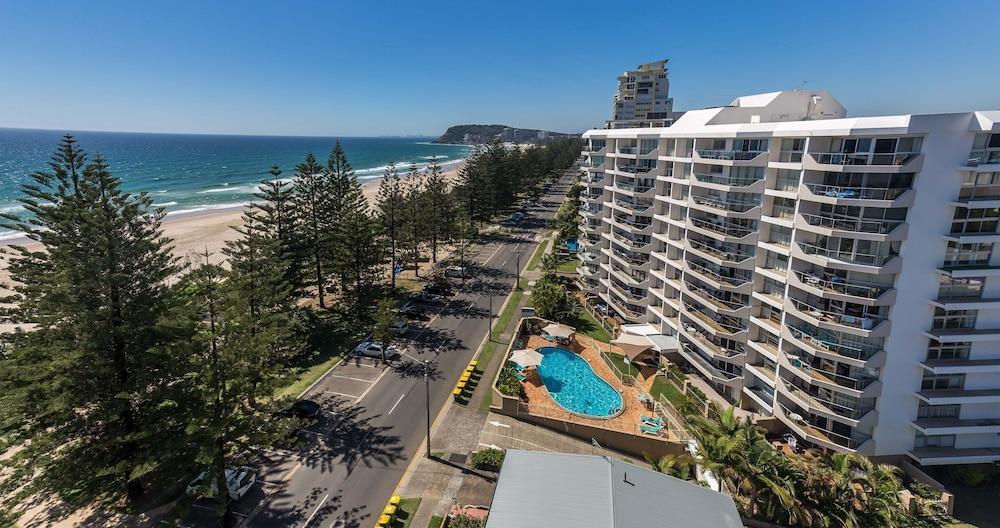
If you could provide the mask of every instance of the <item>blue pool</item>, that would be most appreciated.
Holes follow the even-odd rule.
[[[617,391],[594,372],[586,360],[574,353],[561,347],[542,347],[537,350],[544,356],[537,369],[540,377],[549,393],[558,404],[567,410],[578,414],[601,418],[607,418],[615,415],[623,408],[623,399]]]
[[[569,251],[573,251],[574,252],[579,250],[579,243],[574,239],[570,240],[566,240],[566,246]]]

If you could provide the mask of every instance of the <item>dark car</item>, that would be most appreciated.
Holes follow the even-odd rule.
[[[310,400],[298,400],[291,405],[288,409],[282,411],[282,415],[304,419],[313,419],[318,418],[321,412],[321,407],[317,402]]]
[[[451,293],[451,288],[447,282],[441,281],[443,282],[434,282],[426,284],[422,289],[423,292],[434,295],[447,295]]]
[[[400,316],[413,321],[426,321],[431,318],[419,307],[413,304],[408,304],[399,309],[398,313]]]
[[[444,296],[421,292],[410,294],[409,299],[412,302],[433,305],[443,305],[448,301]]]

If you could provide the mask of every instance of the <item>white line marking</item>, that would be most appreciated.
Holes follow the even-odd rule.
[[[312,513],[307,519],[303,525],[303,527],[308,526],[309,524],[325,501],[330,497],[327,494],[320,502]]]
[[[405,396],[407,394],[403,393],[387,413],[387,415],[391,415],[395,409],[401,401]]]
[[[358,395],[350,394],[343,393],[334,391],[322,391],[327,394],[331,394],[348,398],[354,399],[359,397]]]
[[[356,404],[362,400],[377,384],[390,370],[390,369],[385,368],[379,375],[376,379],[372,381],[368,388],[366,388],[364,392],[355,400],[354,404]]]
[[[344,379],[361,382],[366,383],[371,383],[371,380],[369,380],[358,378],[346,376],[336,375],[332,374],[328,377]]]
[[[508,428],[512,427],[510,425],[504,424],[498,421],[488,421],[487,423],[499,427]]]

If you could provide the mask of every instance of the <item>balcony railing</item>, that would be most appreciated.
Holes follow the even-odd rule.
[[[618,242],[623,243],[633,248],[640,249],[650,245],[650,239],[646,237],[641,238],[628,235],[615,231],[613,234]]]
[[[717,257],[725,261],[739,264],[754,256],[753,254],[748,254],[737,251],[729,251],[724,247],[714,246],[689,237],[687,242],[694,248]]]
[[[731,212],[742,213],[746,212],[760,205],[759,202],[740,200],[727,200],[705,196],[700,196],[692,195],[693,201],[698,204]]]
[[[828,411],[851,420],[856,420],[861,418],[870,411],[874,409],[874,404],[851,406],[843,405],[811,394],[805,390],[782,378],[780,381],[785,389],[807,403],[812,407],[822,410]]]
[[[989,164],[1000,164],[1000,150],[988,149],[984,149],[980,150],[974,150],[969,153],[968,166],[975,166]]]
[[[714,373],[720,378],[727,380],[731,380],[737,377],[735,374],[722,370],[701,356],[698,352],[694,350],[686,343],[682,343],[682,346],[687,353],[684,358],[697,363],[707,370]]]
[[[832,332],[828,332],[803,323],[799,324],[790,322],[785,325],[794,337],[819,349],[851,359],[866,361],[881,350],[878,348],[868,347],[845,344]]]
[[[613,278],[612,283],[617,289],[619,293],[623,294],[630,299],[637,300],[645,300],[646,298],[645,291],[641,292],[636,292],[632,290],[630,286],[617,279]]]
[[[837,324],[865,330],[870,330],[886,319],[885,316],[874,314],[867,314],[860,316],[854,316],[843,313],[821,309],[806,302],[798,299],[790,298],[792,305],[800,311],[825,322]]]
[[[648,191],[652,189],[654,185],[648,184],[636,184],[625,182],[617,182],[616,180],[615,186],[622,190],[638,193],[643,193]]]
[[[750,281],[750,275],[733,275],[727,276],[698,263],[687,260],[686,264],[699,273],[710,277],[718,282],[723,282],[732,286],[738,287]]]
[[[632,264],[641,266],[649,262],[649,256],[642,254],[631,254],[631,253],[612,248],[612,252],[619,258],[628,262]]]
[[[802,251],[808,255],[817,255],[836,260],[845,261],[861,265],[881,267],[897,255],[894,254],[880,255],[846,252],[819,246],[804,242],[797,242]]]
[[[614,220],[619,223],[631,226],[632,227],[641,230],[651,226],[652,222],[641,222],[636,220],[632,220],[624,216],[620,215],[615,215]]]
[[[650,209],[651,205],[648,205],[636,202],[620,199],[616,199],[615,202],[618,206],[637,212],[643,212]]]
[[[899,166],[905,164],[917,156],[919,152],[872,153],[847,153],[827,152],[825,153],[810,153],[816,163],[834,165],[866,165]]]
[[[692,283],[688,281],[684,281],[685,286],[690,290],[706,297],[716,304],[724,308],[732,310],[738,310],[749,305],[748,298],[742,301],[733,300],[729,300],[718,297],[716,293],[711,291],[708,289]]]
[[[698,149],[697,152],[699,156],[704,159],[729,160],[744,161],[753,159],[767,151],[746,151],[724,150],[711,149],[703,150]]]
[[[732,223],[716,222],[694,217],[688,217],[694,226],[728,236],[736,238],[742,238],[756,231],[755,230],[742,225]]]
[[[785,163],[796,163],[801,162],[803,155],[803,151],[781,151],[779,154],[778,161]]]
[[[887,234],[905,222],[899,220],[869,220],[847,217],[835,217],[818,214],[806,213],[800,213],[809,225],[832,229],[862,233],[879,234]]]
[[[598,145],[586,145],[583,147],[583,151],[586,152],[598,152],[606,148],[606,144],[602,144]]]
[[[876,299],[889,289],[887,286],[853,280],[848,281],[833,274],[833,279],[826,279],[807,272],[797,271],[793,271],[797,278],[803,283],[817,288],[826,291],[870,299]]]
[[[645,314],[645,310],[640,307],[633,306],[625,300],[614,294],[608,296],[612,300],[612,305],[620,311],[633,318],[642,318]]]
[[[637,147],[618,147],[617,152],[621,154],[627,154],[632,155],[637,153],[638,151]]]
[[[814,195],[836,198],[853,199],[884,200],[894,200],[910,188],[865,187],[841,186],[808,183],[806,185]]]
[[[745,349],[741,343],[731,343],[736,346],[731,349],[723,346],[717,342],[719,340],[713,336],[703,334],[701,330],[693,326],[688,329],[688,334],[707,347],[712,350],[715,355],[731,358],[745,353]]]
[[[823,382],[836,385],[853,390],[862,390],[873,382],[878,380],[876,377],[868,376],[850,377],[819,369],[812,366],[807,358],[798,357],[790,353],[787,354],[789,364],[798,369],[811,378]]]
[[[729,176],[718,173],[694,173],[695,178],[701,182],[738,187],[744,187],[749,186],[763,179],[763,173],[759,176]]]
[[[807,436],[811,436],[826,442],[839,445],[848,449],[855,450],[871,437],[857,432],[854,437],[849,437],[816,427],[806,422],[795,424],[806,432]],[[789,418],[797,413],[781,403],[777,403],[784,413]]]

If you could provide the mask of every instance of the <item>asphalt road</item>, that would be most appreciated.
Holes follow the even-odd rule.
[[[404,355],[386,368],[371,360],[347,360],[327,374],[304,396],[323,404],[323,418],[303,433],[303,446],[293,451],[275,451],[258,464],[258,485],[234,506],[245,527],[372,527],[426,435],[426,399],[423,361],[429,361],[429,394],[432,420],[451,396],[451,390],[487,334],[489,324],[490,290],[493,294],[493,311],[496,315],[514,283],[517,252],[523,269],[536,247],[536,239],[554,215],[572,180],[567,175],[554,185],[511,235],[480,246],[466,258],[475,275],[464,281],[450,279],[457,290],[445,306],[428,308],[430,318],[398,344]],[[477,405],[487,381],[483,380],[471,404]]]

